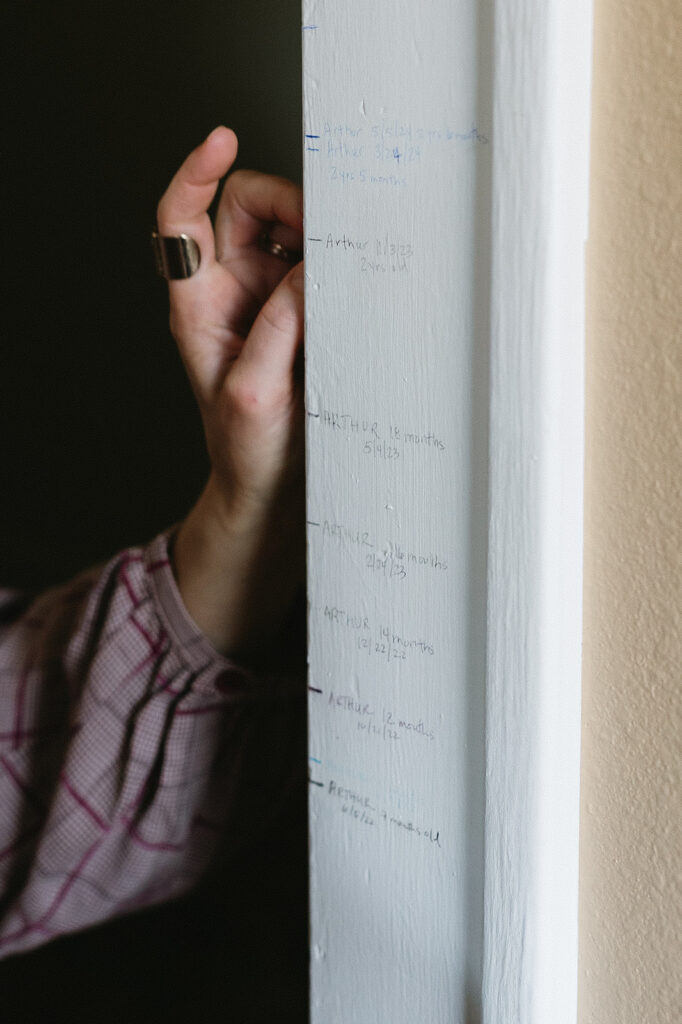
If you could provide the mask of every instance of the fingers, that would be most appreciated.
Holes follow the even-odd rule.
[[[285,179],[252,171],[237,171],[228,180],[222,195],[216,221],[217,244],[219,252],[227,252],[257,242],[265,227],[272,224],[286,225],[290,232],[277,239],[291,247],[301,247],[301,238],[303,226],[303,203],[302,192],[299,186]]]
[[[241,404],[256,411],[265,403],[290,398],[292,391],[292,374],[297,353],[303,338],[304,309],[303,302],[303,264],[299,263],[287,275],[272,293],[256,318],[242,350],[229,375],[229,388],[241,397]]]
[[[233,163],[237,153],[237,138],[230,129],[219,127],[214,130],[201,145],[189,155],[173,178],[158,206],[157,213],[158,231],[164,235],[178,235],[184,233],[195,239],[201,249],[201,263],[200,272],[215,261],[215,245],[212,226],[207,211],[214,197],[220,180],[227,172]]]

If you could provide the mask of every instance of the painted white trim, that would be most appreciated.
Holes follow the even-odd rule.
[[[582,606],[584,246],[587,232],[591,8],[590,0],[495,0],[491,306],[491,335],[486,772],[486,802],[483,1021],[487,1024],[574,1024],[577,1011],[578,819]]]
[[[463,77],[479,74],[480,101],[487,111],[489,62],[493,66],[492,191],[488,206],[487,182],[479,179],[482,225],[491,217],[490,259],[483,227],[476,235],[476,284],[481,296],[490,287],[490,393],[474,394],[476,415],[489,413],[489,509],[487,602],[485,879],[483,985],[476,969],[457,975],[454,952],[435,985],[435,957],[412,920],[409,936],[391,916],[389,895],[374,913],[374,877],[384,867],[405,907],[429,905],[423,893],[456,903],[444,875],[415,873],[406,884],[395,835],[376,839],[349,829],[330,793],[353,788],[381,813],[392,777],[349,772],[346,736],[317,698],[339,677],[347,694],[365,684],[349,652],[311,620],[312,738],[317,802],[312,802],[312,860],[321,886],[352,876],[357,901],[338,889],[318,899],[312,963],[318,979],[314,1021],[356,1023],[385,1020],[388,994],[405,1019],[418,1019],[389,960],[415,959],[413,945],[384,950],[372,929],[384,920],[426,953],[409,994],[425,991],[455,1019],[454,975],[465,989],[472,1023],[481,997],[483,1024],[575,1024],[577,1002],[578,826],[582,553],[584,257],[587,228],[591,0],[492,0],[493,30],[488,27],[488,4],[481,4],[467,28],[478,38],[477,59],[456,65]],[[379,227],[412,223],[386,200],[366,197],[367,177],[349,146],[348,179],[329,188],[329,156],[315,143],[306,149],[306,223],[310,228],[306,306],[308,415],[316,421],[309,438],[309,543],[318,560],[311,578],[311,607],[324,607],[329,591],[340,609],[360,605],[362,616],[381,606],[355,554],[323,542],[319,524],[345,507],[350,538],[359,525],[386,539],[388,501],[375,509],[367,483],[368,472],[349,433],[318,434],[325,409],[389,423],[395,409],[378,390],[373,372],[380,324],[369,330],[362,310],[368,288],[321,257],[322,237]],[[384,71],[397,49],[386,42],[397,16],[418,28],[417,7],[406,5],[327,4],[306,0],[304,30],[309,30],[305,100],[307,140],[317,140],[324,122],[353,127],[395,102],[406,118],[421,117],[422,56],[412,37],[413,89],[404,66],[388,99],[382,98]],[[481,694],[482,676],[467,667],[456,677],[464,692]],[[456,946],[458,959],[480,959],[480,946],[470,934]],[[396,294],[372,296],[375,310],[396,308]],[[398,335],[380,350],[393,370]],[[386,466],[372,471],[384,491],[390,483]],[[365,67],[372,65],[375,94],[367,98]],[[461,44],[454,19],[442,38]],[[439,365],[448,397],[455,374]],[[445,957],[441,932],[433,931],[435,953]],[[459,850],[448,850],[452,865],[468,863]],[[360,477],[370,497],[357,509]],[[453,745],[456,755],[483,732]],[[430,182],[415,169],[415,182],[428,189]],[[414,347],[403,346],[402,355],[409,367]],[[488,332],[477,322],[478,337],[484,348]],[[476,784],[471,771],[459,797]],[[450,257],[450,236],[437,242]],[[414,288],[415,302],[432,292]],[[351,55],[363,72],[350,72]],[[362,920],[364,945],[355,942]]]

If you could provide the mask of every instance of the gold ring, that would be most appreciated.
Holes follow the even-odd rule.
[[[271,239],[269,235],[266,233],[261,236],[259,243],[259,247],[265,252],[287,263],[294,264],[301,261],[303,253],[299,250],[291,250],[275,240]]]

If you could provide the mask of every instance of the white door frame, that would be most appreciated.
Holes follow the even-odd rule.
[[[481,212],[491,225],[489,264],[482,269],[490,286],[490,371],[488,392],[480,402],[489,412],[485,814],[482,1017],[485,1024],[575,1024],[577,1011],[578,838],[582,608],[584,250],[587,234],[591,16],[591,0],[492,0],[481,7],[479,54],[493,55],[492,174],[489,207]],[[312,37],[326,8],[317,0],[304,0],[304,33]],[[392,16],[416,16],[416,10],[396,3]],[[317,94],[317,81],[309,81],[310,95]],[[304,130],[319,132],[316,122]],[[313,161],[320,150],[312,144]]]
[[[492,212],[489,508],[484,956],[483,1018],[486,1024],[574,1024],[577,1012],[577,943],[580,715],[582,599],[584,252],[587,233],[591,15],[590,0],[496,0],[494,32],[494,134]]]

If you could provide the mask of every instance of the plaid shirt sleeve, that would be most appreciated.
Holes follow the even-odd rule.
[[[173,579],[166,536],[162,535],[147,548],[126,550],[102,570],[89,572],[23,607],[15,594],[0,591],[0,956],[14,953],[125,912],[182,894],[200,877],[212,859],[237,799],[254,709],[300,696],[300,682],[254,677],[218,654],[187,615]]]

